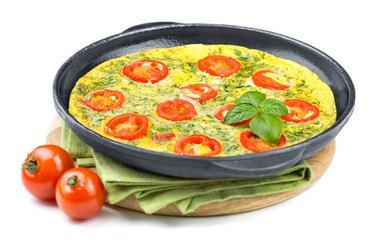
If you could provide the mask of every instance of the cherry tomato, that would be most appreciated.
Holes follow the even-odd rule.
[[[320,112],[318,108],[312,104],[308,102],[302,100],[296,99],[289,99],[284,101],[284,102],[288,107],[289,111],[288,115],[282,116],[280,117],[284,120],[290,122],[298,123],[307,122],[316,119],[320,114]]]
[[[241,63],[234,59],[233,58],[219,55],[213,55],[205,57],[205,58],[198,61],[198,68],[202,71],[209,73],[210,75],[222,77],[227,77],[238,72],[239,71],[241,67]]]
[[[167,100],[160,103],[159,104],[157,108],[157,112],[159,116],[165,119],[173,121],[183,121],[190,120],[195,117],[197,113],[193,104],[188,101],[181,99],[175,98],[177,99]]]
[[[282,135],[277,145],[276,146],[272,146],[270,145],[250,131],[246,130],[241,133],[240,137],[240,141],[244,148],[253,152],[263,152],[276,149],[283,147],[286,143],[286,139],[284,135]]]
[[[167,141],[173,139],[176,135],[174,133],[170,132],[171,133],[166,133],[154,134],[151,139],[154,141]]]
[[[104,128],[104,132],[109,135],[116,138],[127,140],[134,140],[142,137],[146,135],[148,130],[148,120],[146,116],[137,114],[128,113],[122,114],[114,117],[108,122]]]
[[[219,141],[215,139],[205,135],[199,134],[194,134],[182,138],[176,142],[175,147],[175,151],[176,153],[181,155],[200,156],[213,156],[218,154],[222,151],[222,147]]]
[[[168,74],[168,68],[164,63],[154,60],[139,60],[130,63],[123,67],[122,73],[126,76],[134,81],[143,83],[147,83],[150,82],[154,84],[164,79]]]
[[[214,86],[206,84],[200,83],[194,83],[196,84],[192,84],[182,87],[181,89],[189,92],[190,93],[186,95],[191,99],[199,101],[201,104],[209,100],[213,99],[217,96],[218,92],[216,88]]]
[[[59,207],[70,217],[76,219],[87,219],[97,214],[102,208],[104,204],[106,195],[104,187],[99,177],[92,171],[86,168],[72,168],[64,173],[60,178],[56,186],[56,200]]]
[[[26,189],[34,196],[40,199],[47,200],[51,200],[55,198],[55,187],[58,180],[61,175],[67,170],[74,167],[74,163],[72,157],[65,150],[58,146],[54,145],[44,145],[36,148],[30,153],[24,162],[22,166],[22,181]]]
[[[125,99],[124,95],[120,92],[115,90],[104,89],[100,89],[89,93],[82,99],[82,103],[86,106],[95,111],[102,112],[106,112],[114,109],[119,107],[124,103]]]
[[[234,106],[234,104],[228,104],[221,106],[216,110],[214,114],[215,118],[219,120],[221,123],[225,123],[224,122],[225,117],[229,110],[233,108]],[[242,125],[248,125],[251,119],[247,119],[249,120],[246,120],[232,124],[231,125],[239,126]]]
[[[261,70],[256,72],[252,75],[252,79],[255,85],[266,89],[277,90],[283,90],[289,87],[289,84],[284,84],[280,82],[284,82],[288,81],[284,75],[280,73],[274,71],[268,70]]]

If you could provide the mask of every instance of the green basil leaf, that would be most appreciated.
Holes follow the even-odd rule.
[[[245,103],[250,104],[256,107],[259,107],[264,100],[266,99],[266,95],[260,92],[256,91],[249,91],[245,93],[234,103],[238,104]]]
[[[240,105],[236,105],[231,109],[229,111],[226,115],[224,121],[225,124],[230,124],[239,122],[249,119],[253,117],[257,114],[256,108],[253,106],[249,104],[238,104]]]
[[[249,126],[252,132],[262,139],[266,142],[272,145],[276,145],[279,141],[284,127],[284,125],[279,116],[273,114],[269,114],[263,113],[262,114],[255,116],[251,121]]]
[[[288,109],[284,103],[278,100],[274,99],[268,99],[263,102],[262,101],[261,108],[263,113],[272,114],[279,116],[286,115],[288,114]]]

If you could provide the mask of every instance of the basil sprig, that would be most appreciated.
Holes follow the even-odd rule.
[[[224,121],[225,124],[230,124],[240,122],[252,118],[252,119],[249,125],[250,130],[259,137],[271,145],[275,145],[279,142],[284,126],[280,116],[288,114],[288,109],[284,103],[275,99],[266,99],[266,95],[257,91],[250,91],[245,93],[235,102],[235,106],[226,114]]]

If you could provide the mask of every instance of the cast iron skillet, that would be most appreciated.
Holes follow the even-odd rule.
[[[64,63],[56,75],[53,86],[53,96],[56,109],[59,114],[71,129],[85,142],[98,151],[129,166],[148,171],[177,177],[200,178],[262,177],[276,174],[317,152],[334,138],[346,123],[352,114],[355,100],[355,89],[349,76],[343,68],[334,60],[326,54],[311,46],[286,36],[262,30],[236,26],[205,24],[186,24],[166,22],[157,22],[135,26],[122,33],[103,39],[88,46],[79,51]],[[135,52],[153,48],[159,48],[177,46],[194,43],[213,44],[232,44],[261,50],[283,58],[290,59],[309,68],[320,76],[332,89],[335,97],[337,112],[337,119],[334,125],[320,135],[299,144],[269,152],[225,157],[200,157],[184,156],[155,152],[130,146],[105,138],[83,126],[68,113],[69,95],[77,80],[95,66],[109,59]]]

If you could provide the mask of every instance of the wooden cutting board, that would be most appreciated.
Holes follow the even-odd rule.
[[[205,216],[224,215],[245,212],[269,206],[286,200],[304,191],[315,183],[325,172],[328,168],[333,158],[335,151],[335,141],[332,141],[323,149],[307,160],[311,166],[313,171],[313,178],[311,183],[292,191],[271,195],[266,195],[247,198],[236,198],[221,202],[217,202],[202,206],[190,214],[182,215],[179,211],[176,206],[172,204],[156,212],[158,214],[173,216]],[[50,127],[47,137],[47,143],[60,145],[61,130],[59,118],[55,118]],[[115,206],[132,210],[143,212],[136,199],[131,196],[114,205]]]

